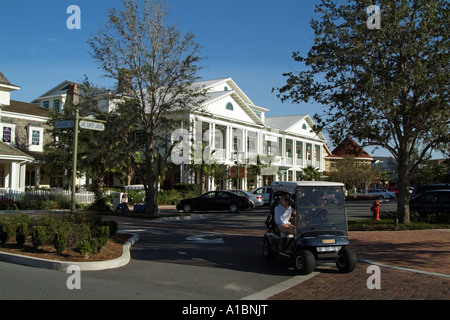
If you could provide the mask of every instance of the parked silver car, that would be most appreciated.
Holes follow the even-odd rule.
[[[245,196],[248,197],[250,205],[250,209],[253,208],[264,205],[263,197],[260,195],[256,195],[250,192],[243,190],[229,190],[229,191],[241,196]]]
[[[370,196],[374,197],[378,199],[391,199],[395,198],[395,193],[380,189],[370,189],[366,191],[368,192],[362,191],[363,192],[358,192],[357,195],[362,196]]]
[[[265,186],[267,187],[260,187],[251,192],[253,193],[253,194],[262,196],[263,198],[264,204],[266,204],[268,205],[270,201],[270,196],[272,188],[269,186]]]

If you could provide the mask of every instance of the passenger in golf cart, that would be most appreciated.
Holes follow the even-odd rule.
[[[270,213],[265,222],[268,229],[264,237],[263,255],[269,260],[273,259],[278,255],[293,259],[298,272],[305,274],[312,272],[317,261],[335,261],[338,268],[341,272],[352,272],[356,265],[356,258],[353,252],[347,247],[349,243],[347,235],[347,219],[345,210],[344,195],[345,190],[343,184],[330,182],[302,181],[298,182],[273,182],[272,187],[274,194]],[[290,222],[289,228],[293,233],[283,227],[290,212],[294,218]],[[286,205],[288,198],[290,206]]]

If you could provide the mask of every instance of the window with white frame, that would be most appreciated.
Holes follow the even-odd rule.
[[[12,131],[11,127],[3,127],[3,142],[10,143],[12,142]]]
[[[43,128],[37,127],[29,127],[28,139],[29,143],[29,151],[35,151],[42,152],[43,150]]]
[[[15,139],[15,125],[11,124],[6,124],[2,123],[0,128],[1,130],[1,137],[2,141],[11,145],[14,145]]]
[[[31,144],[35,146],[41,145],[40,144],[40,131],[38,130],[32,130],[32,135]]]

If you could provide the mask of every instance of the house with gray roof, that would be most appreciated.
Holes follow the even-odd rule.
[[[62,187],[63,181],[63,176],[54,175],[54,171],[44,165],[43,160],[43,147],[46,139],[45,131],[49,117],[49,110],[35,104],[13,100],[11,98],[11,92],[19,90],[19,86],[11,84],[0,70],[0,190],[24,191],[26,187],[38,188],[39,187]]]

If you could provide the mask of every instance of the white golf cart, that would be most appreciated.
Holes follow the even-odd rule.
[[[265,222],[268,229],[263,238],[263,255],[268,261],[280,256],[294,260],[295,267],[300,274],[309,274],[314,270],[316,263],[325,262],[335,262],[340,272],[352,272],[356,265],[356,256],[349,247],[347,220],[344,195],[345,191],[344,184],[334,182],[312,181],[286,182],[277,181],[272,183],[273,199],[270,213]],[[279,203],[279,197],[288,195],[291,199],[290,204],[296,212],[295,217],[292,222],[295,226],[295,234],[289,235],[280,232],[274,218],[274,209]]]

